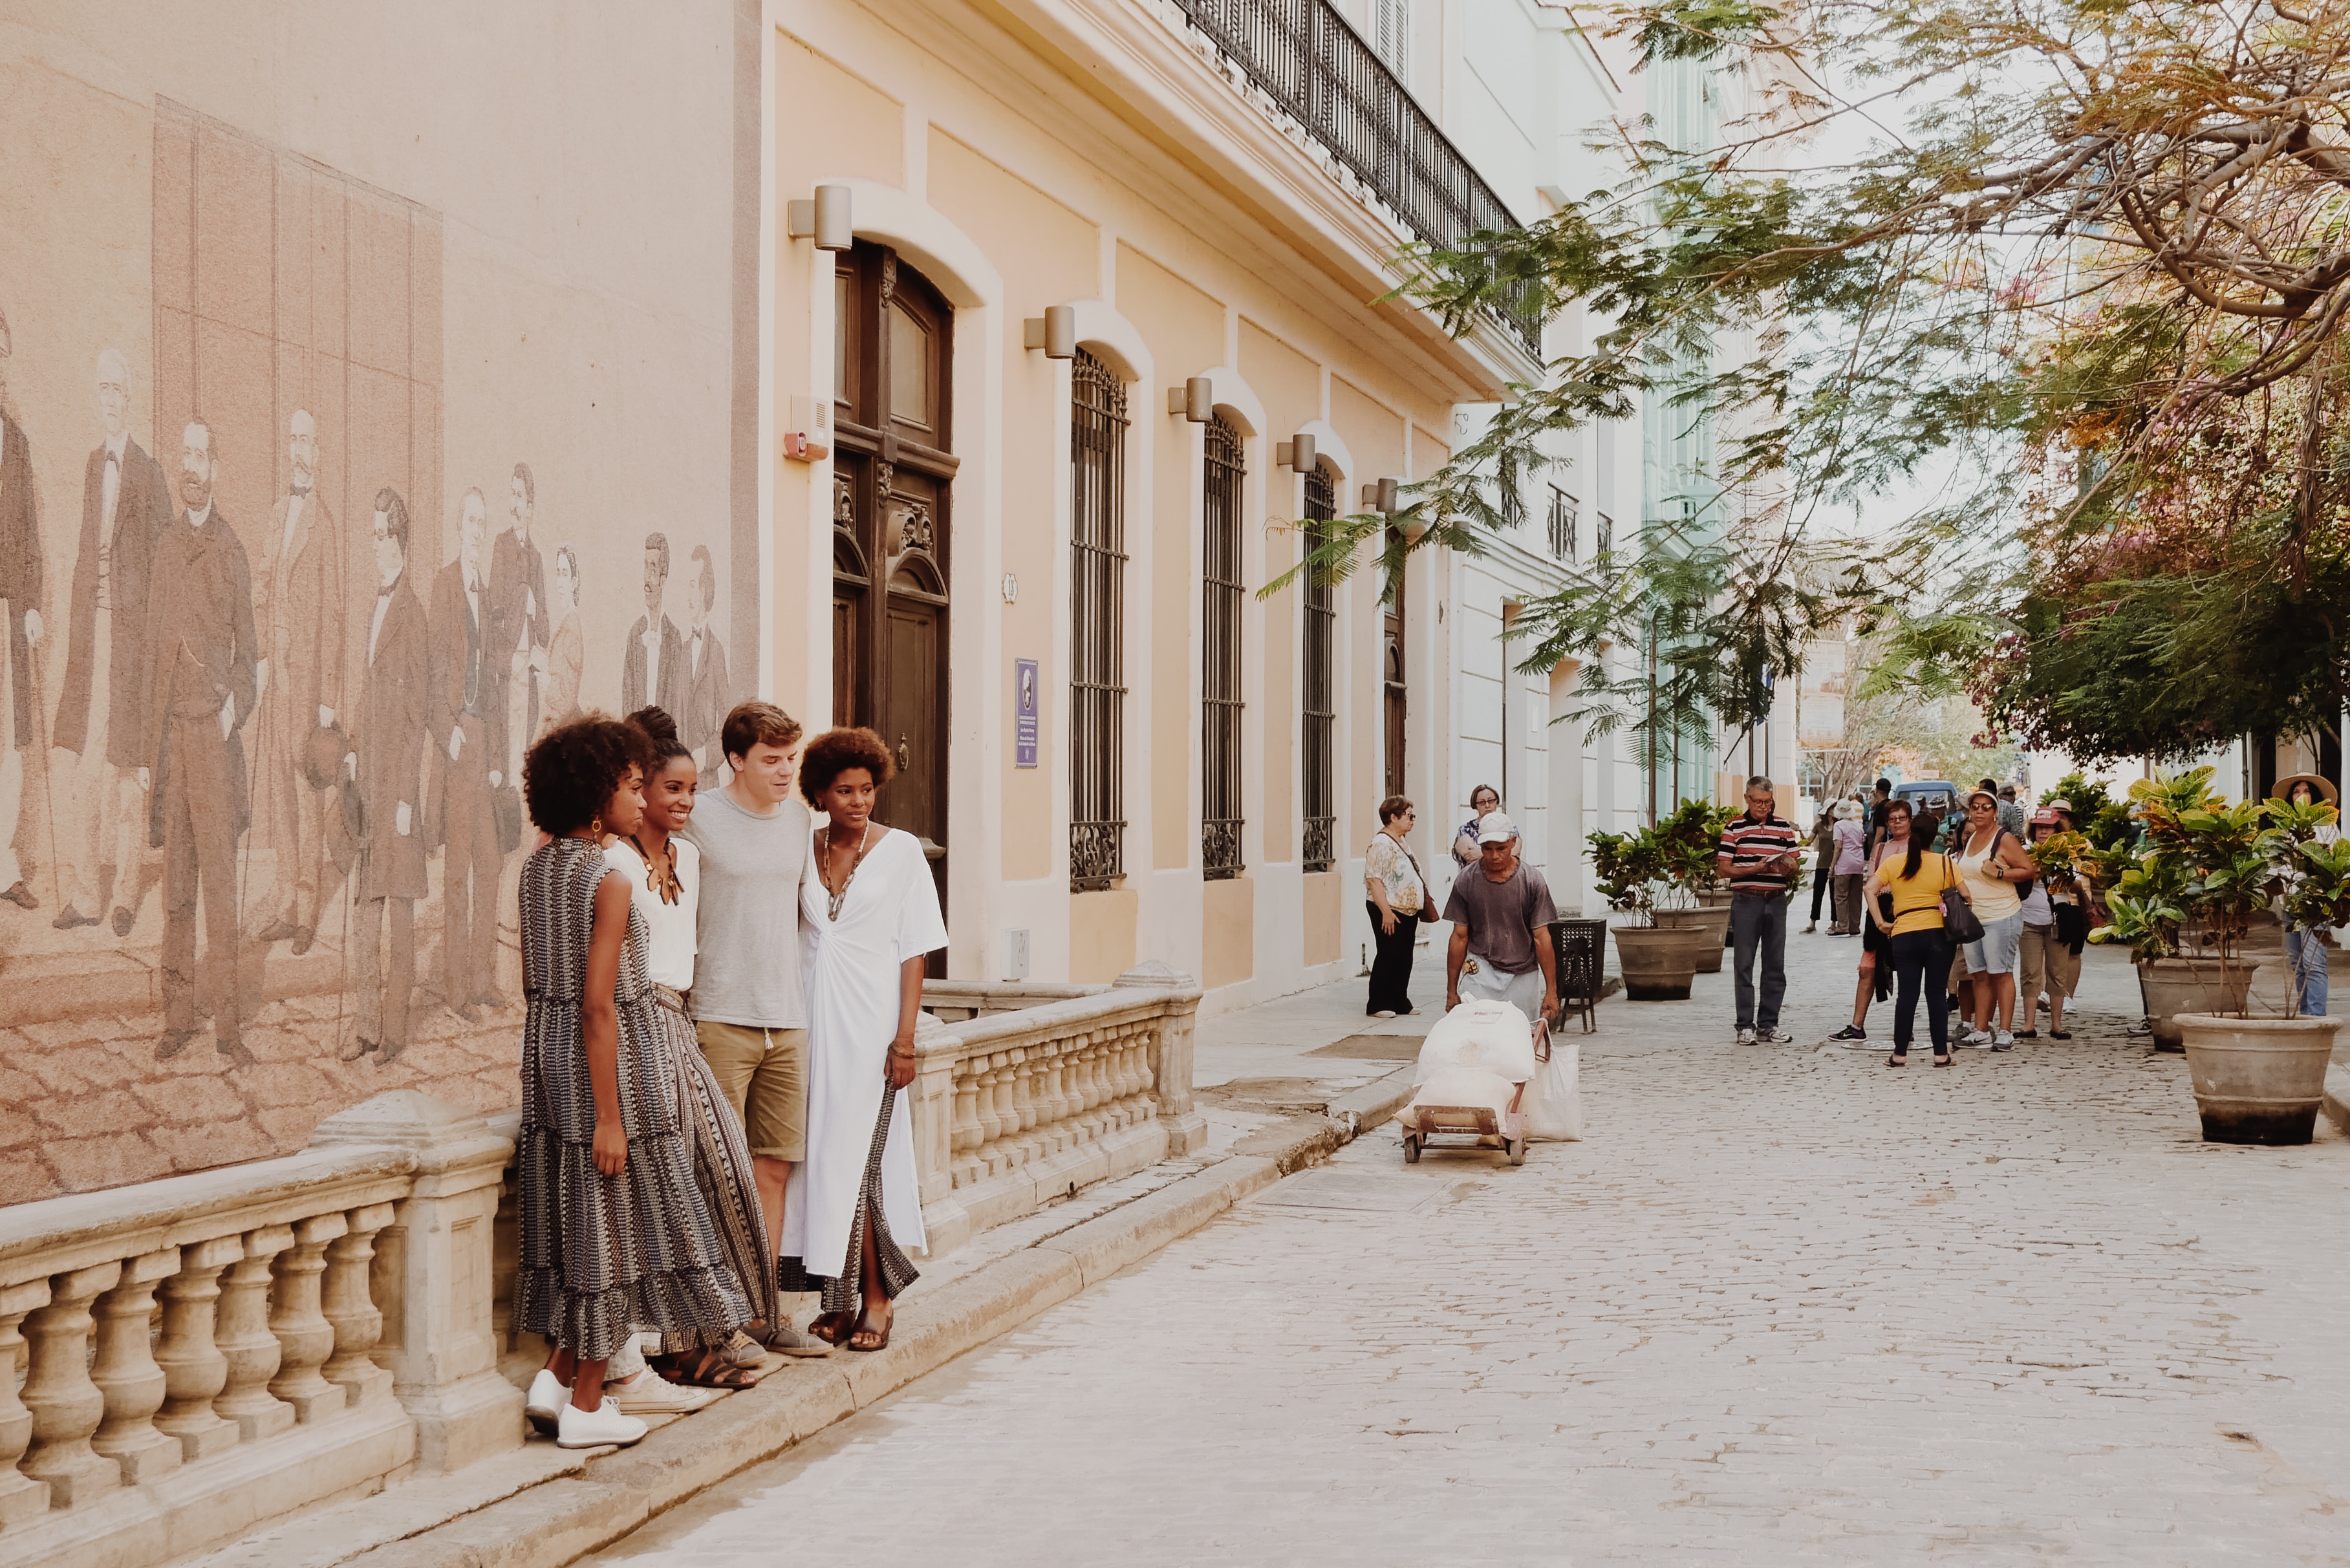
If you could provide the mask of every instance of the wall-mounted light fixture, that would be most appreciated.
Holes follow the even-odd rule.
[[[1048,306],[1043,317],[1024,319],[1024,346],[1030,350],[1042,349],[1048,359],[1073,359],[1077,345],[1076,317],[1074,306],[1065,305]]]
[[[834,405],[830,399],[794,396],[789,400],[790,418],[787,429],[782,434],[783,454],[788,461],[816,462],[831,454]]]
[[[1362,503],[1367,508],[1387,514],[1391,514],[1399,509],[1400,480],[1390,477],[1383,477],[1374,482],[1366,483],[1362,488]]]
[[[1189,378],[1181,387],[1169,389],[1169,414],[1182,414],[1190,422],[1201,423],[1209,422],[1214,415],[1214,399],[1211,379],[1204,377]]]
[[[816,186],[812,200],[787,202],[786,228],[788,238],[812,238],[817,251],[844,252],[853,249],[854,234],[851,208],[851,187],[835,184]]]
[[[1300,432],[1289,441],[1276,443],[1276,462],[1278,465],[1288,467],[1300,473],[1312,472],[1317,466],[1316,437],[1309,433]]]

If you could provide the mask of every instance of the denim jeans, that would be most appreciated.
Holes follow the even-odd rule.
[[[1732,939],[1737,1028],[1775,1029],[1785,988],[1783,952],[1788,900],[1782,893],[1733,895],[1731,927]],[[1762,969],[1759,1006],[1752,971],[1759,948]]]
[[[2289,929],[2285,933],[2287,958],[2298,1011],[2303,1016],[2326,1016],[2329,973],[2327,949],[2314,932]]]

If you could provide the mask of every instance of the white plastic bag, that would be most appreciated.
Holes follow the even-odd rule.
[[[1536,1070],[1531,1023],[1527,1015],[1507,1002],[1466,999],[1431,1027],[1418,1058],[1414,1083],[1425,1084],[1435,1072],[1452,1066],[1477,1067],[1494,1073],[1513,1084],[1526,1081]]]
[[[1522,1106],[1526,1136],[1530,1140],[1580,1141],[1583,1135],[1583,1116],[1579,1088],[1579,1042],[1575,1037],[1556,1035],[1544,1029],[1538,1033],[1534,1048],[1538,1067],[1527,1086]]]

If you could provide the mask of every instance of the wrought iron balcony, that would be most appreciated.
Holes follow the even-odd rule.
[[[1366,185],[1424,244],[1454,248],[1476,234],[1519,227],[1518,222],[1465,158],[1419,106],[1377,54],[1326,0],[1176,0],[1194,28],[1211,40],[1220,53]],[[1539,358],[1541,322],[1531,310],[1494,312],[1494,319]]]

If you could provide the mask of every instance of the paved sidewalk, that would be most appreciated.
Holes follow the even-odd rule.
[[[1514,1170],[1492,1155],[1434,1153],[1409,1168],[1382,1132],[786,1454],[678,1509],[603,1555],[639,1566],[772,1563],[780,1550],[1006,1564],[1348,1562],[1735,1563],[2340,1562],[2350,1556],[2350,1261],[2336,1234],[2350,1194],[2350,1145],[2328,1126],[2307,1149],[2232,1149],[2199,1143],[2183,1062],[2123,1033],[2137,1004],[2126,962],[2095,953],[2074,1041],[1889,1072],[1874,1052],[1814,1046],[1848,1012],[1856,941],[1792,937],[1789,1026],[1804,1044],[1741,1050],[1729,1044],[1729,976],[1702,977],[1688,1003],[1607,1003],[1584,1050],[1587,1141],[1540,1146]],[[1272,1008],[1237,1015],[1201,1067],[1274,1077]],[[1290,999],[1297,1020],[1336,1000]]]

